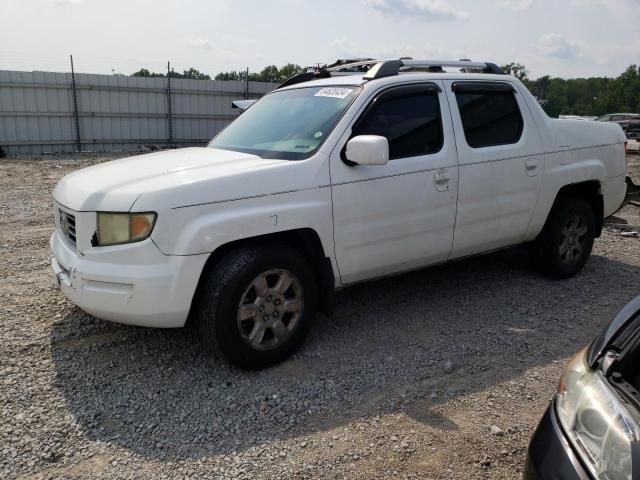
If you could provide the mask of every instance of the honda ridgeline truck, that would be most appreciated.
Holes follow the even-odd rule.
[[[617,124],[550,119],[522,83],[491,63],[405,60],[369,60],[300,74],[257,101],[206,146],[158,152],[104,163],[66,175],[54,189],[55,230],[51,238],[51,265],[63,293],[80,308],[101,319],[150,327],[183,327],[188,318],[197,324],[205,342],[215,346],[232,362],[244,368],[263,368],[285,359],[302,343],[317,311],[329,312],[333,291],[360,282],[522,244],[530,244],[538,265],[553,277],[570,277],[583,269],[606,218],[619,208],[625,196],[625,136]]]

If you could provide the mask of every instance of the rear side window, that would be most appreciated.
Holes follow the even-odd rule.
[[[465,135],[468,145],[475,148],[513,144],[518,143],[523,131],[523,120],[513,90],[497,91],[484,91],[480,89],[475,91],[465,89],[461,91],[456,91],[456,97],[461,117]]]
[[[371,104],[353,128],[352,136],[363,135],[378,135],[386,137],[389,143],[389,149],[390,159],[395,159],[432,154],[441,150],[443,143],[443,131],[437,89],[433,86],[411,86],[391,89],[379,95]]]

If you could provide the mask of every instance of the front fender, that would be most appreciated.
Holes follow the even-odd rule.
[[[193,255],[213,252],[221,246],[234,241],[301,228],[311,228],[318,234],[327,255],[333,252],[332,237],[333,239],[330,187],[320,187],[300,191],[270,195],[253,198],[171,209],[159,216],[152,238],[160,250],[167,255]]]

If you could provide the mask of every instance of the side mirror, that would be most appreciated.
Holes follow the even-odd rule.
[[[385,137],[374,135],[360,135],[349,140],[346,146],[345,155],[346,160],[355,164],[362,165],[384,165],[388,163],[389,159],[389,148],[388,141]]]
[[[232,102],[232,108],[235,109],[239,109],[241,114],[245,111],[255,103],[258,101],[254,99],[249,99],[251,100],[237,100]]]

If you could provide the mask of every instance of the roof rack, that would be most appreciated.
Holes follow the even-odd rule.
[[[277,88],[281,88],[295,84],[319,78],[328,78],[332,76],[353,75],[364,74],[364,80],[372,80],[397,75],[402,72],[418,69],[436,73],[443,72],[446,67],[455,68],[474,73],[505,74],[502,68],[493,63],[485,62],[473,62],[469,60],[447,61],[425,60],[415,60],[411,58],[389,59],[368,59],[344,60],[339,60],[333,64],[320,68],[312,68],[301,74],[291,77]]]

